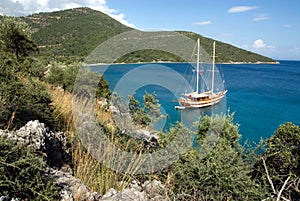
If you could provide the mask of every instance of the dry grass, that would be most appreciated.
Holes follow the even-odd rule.
[[[118,161],[114,160],[111,156],[114,152],[110,146],[106,147],[103,154],[106,159],[102,159],[110,162],[112,167],[113,166],[119,167],[120,171],[111,169],[103,165],[102,165],[100,161],[94,159],[94,157],[90,154],[89,150],[83,148],[79,142],[73,153],[74,163],[74,175],[79,178],[94,191],[96,191],[101,194],[104,194],[108,189],[113,188],[119,190],[123,189],[132,181],[132,176],[135,172],[139,166],[142,161],[140,157],[140,154],[136,154],[125,171],[129,173],[123,173],[119,172],[123,169],[122,165],[122,161]],[[119,163],[116,165],[115,163]]]
[[[72,94],[68,92],[65,92],[58,88],[48,85],[47,89],[52,98],[53,104],[55,111],[56,117],[64,128],[70,141],[73,143],[72,146],[73,151],[72,155],[74,168],[74,176],[80,179],[94,191],[96,191],[101,194],[104,194],[108,189],[113,188],[120,190],[127,186],[132,179],[132,176],[138,169],[143,162],[141,158],[141,152],[137,151],[134,153],[132,158],[125,170],[126,174],[121,172],[124,171],[124,165],[122,160],[113,160],[115,151],[114,153],[113,146],[99,147],[99,150],[102,150],[101,157],[96,157],[99,159],[111,162],[111,165],[115,167],[115,171],[109,168],[104,166],[97,160],[93,157],[89,149],[83,146],[76,134],[76,130],[72,114]],[[101,105],[95,104],[94,111],[97,115],[99,121],[107,127],[113,133],[114,128],[110,112],[103,109]],[[118,139],[115,139],[113,135],[110,135],[110,139],[111,144],[118,145]],[[99,146],[104,146],[100,144]],[[122,159],[122,157],[118,159]]]
[[[54,108],[54,112],[56,116],[55,118],[59,121],[65,130],[70,134],[69,138],[71,139],[74,137],[75,129],[72,112],[72,99],[73,97],[71,93],[63,90],[59,88],[51,86],[52,85],[47,85],[47,90],[48,92],[51,96],[52,101],[52,105]],[[98,118],[99,122],[105,124],[108,128],[112,129],[114,128],[112,118],[111,120],[112,115],[110,111],[105,109],[95,101],[96,102],[94,106],[95,111],[94,111]]]
[[[59,120],[59,122],[67,132],[69,139],[74,139],[75,127],[73,120],[72,111],[72,95],[71,93],[62,91],[60,88],[56,88],[52,86],[48,85],[47,86],[47,90],[48,92],[51,96],[52,101],[52,105],[54,109],[55,119]]]

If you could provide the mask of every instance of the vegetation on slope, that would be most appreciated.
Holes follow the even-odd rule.
[[[43,83],[37,78],[40,74],[35,72],[41,71],[41,69],[37,70],[36,64],[33,58],[29,57],[30,53],[34,50],[35,44],[31,41],[29,33],[23,30],[28,25],[21,20],[11,17],[6,17],[1,19],[0,32],[0,123],[0,129],[13,130],[22,126],[29,121],[38,119],[53,128],[56,124],[53,118],[53,111],[50,106],[50,97],[45,90]],[[45,164],[42,159],[36,156],[35,150],[31,147],[27,148],[21,145],[18,145],[1,137],[0,142],[0,196],[7,196],[24,200],[55,200],[59,199],[58,194],[59,187],[48,177],[43,169]]]
[[[103,13],[87,8],[77,8],[73,9],[48,13],[44,13],[34,14],[24,18],[24,19],[32,28],[34,32],[32,36],[40,49],[41,53],[58,55],[83,57],[88,55],[91,51],[104,41],[113,36],[120,33],[131,30],[131,29]]]
[[[0,137],[0,196],[7,196],[11,198],[18,198],[22,200],[59,200],[59,188],[52,179],[48,177],[43,169],[45,164],[39,157],[37,157],[32,147],[25,147],[21,145],[17,145],[13,142],[7,140]]]
[[[216,41],[216,62],[220,62],[218,63],[224,62],[228,63],[235,62],[249,62],[253,63],[258,62],[276,62],[272,59],[255,53],[239,48],[235,47],[229,44],[224,43],[220,41]],[[213,50],[213,39],[205,37],[201,35],[191,32],[180,31],[178,32],[196,41],[199,37],[201,42],[201,46],[205,49],[207,53],[212,54]]]
[[[39,46],[41,53],[59,56],[65,55],[64,56],[84,58],[101,43],[113,36],[133,29],[129,28],[103,13],[87,8],[78,8],[68,10],[46,13],[34,14],[24,18],[24,19],[32,28],[34,32],[32,36],[34,40]],[[217,41],[217,62],[275,62],[274,60],[249,51],[244,50],[222,42]],[[142,51],[133,52],[118,59],[116,62],[124,62],[128,63],[160,61],[168,61],[179,62],[184,61],[179,57],[166,52],[154,50],[140,50]],[[198,37],[201,39],[201,44],[208,54],[212,54],[212,49],[213,39],[208,38],[192,32],[178,31],[180,33],[195,40],[195,44]]]
[[[1,19],[0,34],[0,39],[1,43],[0,50],[0,110],[1,113],[0,118],[0,129],[3,128],[9,129],[18,128],[22,126],[30,120],[39,119],[43,122],[47,123],[50,127],[55,128],[55,123],[52,117],[52,109],[48,106],[51,102],[49,95],[45,92],[44,85],[40,80],[33,76],[39,76],[42,69],[38,69],[40,64],[35,59],[27,56],[33,51],[34,44],[30,39],[30,35],[28,32],[24,32],[24,27],[27,27],[23,21],[10,17]]]

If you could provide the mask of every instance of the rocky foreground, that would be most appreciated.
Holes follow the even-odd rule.
[[[163,197],[164,187],[160,181],[155,180],[142,183],[136,181],[132,181],[127,188],[122,191],[118,191],[114,189],[111,189],[104,195],[94,192],[79,179],[74,177],[70,164],[72,163],[71,148],[67,141],[66,134],[63,132],[55,132],[51,131],[42,123],[36,120],[28,122],[25,126],[16,131],[11,132],[0,130],[0,136],[9,139],[27,146],[33,145],[44,159],[46,157],[47,164],[45,167],[46,176],[52,177],[60,188],[60,193],[61,201],[83,200],[90,201],[102,200],[105,201],[129,201],[136,200],[145,201],[164,200]],[[21,199],[12,197],[2,196],[0,191],[0,201],[22,200]]]

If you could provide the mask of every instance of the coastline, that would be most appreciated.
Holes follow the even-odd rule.
[[[221,64],[280,64],[280,62],[279,61],[269,62],[264,62],[258,61],[256,62],[232,62],[218,63]]]
[[[172,63],[176,64],[185,63],[192,63],[190,62],[182,62],[166,61],[154,61],[150,62],[140,62],[128,63],[124,62],[116,63],[103,63],[87,64],[90,66],[108,65],[114,65],[131,64],[151,64],[168,63]],[[256,62],[227,62],[215,63],[218,64],[280,64],[280,62],[279,61],[271,62],[264,62],[258,61]]]

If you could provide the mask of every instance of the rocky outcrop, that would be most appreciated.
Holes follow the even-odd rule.
[[[167,200],[162,196],[164,193],[165,188],[164,187],[161,183],[160,181],[155,180],[151,181],[147,181],[142,184],[134,180],[129,186],[129,187],[121,191],[118,191],[112,188],[103,196],[101,200],[104,201],[156,201]]]
[[[101,196],[101,195],[96,192],[91,191],[80,179],[74,177],[71,173],[53,169],[49,167],[47,175],[54,179],[59,187],[61,188],[60,193],[61,201],[69,201],[78,200],[91,201],[95,201],[100,200]]]
[[[158,142],[159,136],[156,134],[149,131],[150,130],[142,129],[138,128],[134,123],[130,114],[127,110],[120,106],[117,107],[112,105],[108,107],[113,116],[113,119],[118,126],[121,131],[121,134],[128,135],[137,140],[143,141],[145,145],[145,147],[149,148],[150,147],[159,147]]]
[[[161,182],[156,180],[152,181],[147,181],[142,184],[137,181],[131,182],[129,186],[122,191],[118,191],[114,189],[110,189],[106,194],[102,196],[96,192],[94,192],[79,179],[74,177],[69,169],[62,168],[64,164],[71,164],[71,157],[70,148],[66,138],[66,134],[63,132],[52,132],[42,123],[36,120],[28,122],[25,126],[16,131],[11,132],[0,130],[0,137],[6,138],[27,146],[35,146],[38,154],[47,160],[47,165],[44,171],[46,176],[53,178],[58,186],[61,188],[60,193],[61,201],[71,201],[75,200],[90,201],[152,201],[165,200],[162,196],[164,193],[164,187]],[[143,130],[139,130],[140,138],[146,138],[151,139],[151,133]],[[0,201],[21,200],[17,198],[10,198],[6,196],[2,196],[0,191]]]
[[[11,198],[8,196],[0,196],[0,201],[21,201],[21,199],[17,198]]]
[[[100,195],[96,192],[92,192],[80,179],[75,178],[70,170],[71,169],[61,168],[64,164],[71,164],[71,158],[70,149],[64,132],[53,132],[48,129],[44,124],[36,120],[28,122],[25,126],[16,131],[11,132],[0,130],[0,137],[8,139],[27,146],[34,146],[41,157],[46,158],[47,162],[47,166],[45,166],[45,175],[50,177],[54,179],[58,186],[61,188],[60,193],[61,201],[73,201],[74,199],[78,200],[93,201],[100,199]],[[18,198],[10,198],[6,196],[2,196],[0,191],[0,201],[4,201],[19,200]],[[62,169],[67,170],[69,171],[62,171]]]
[[[66,136],[64,132],[54,132],[50,131],[48,127],[45,126],[45,124],[41,123],[37,120],[33,121],[29,121],[26,125],[22,127],[18,130],[14,132],[0,131],[0,137],[3,137],[25,145],[26,146],[32,145],[36,147],[37,152],[40,152],[41,154],[46,156],[47,164],[51,167],[59,169],[65,164],[71,164],[71,154],[69,150],[69,145],[67,142]]]

